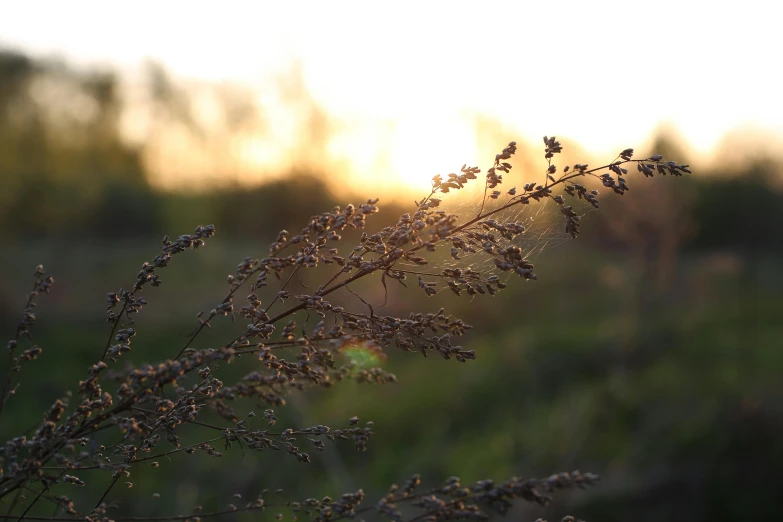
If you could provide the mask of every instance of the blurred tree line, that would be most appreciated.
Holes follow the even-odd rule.
[[[331,207],[335,199],[322,181],[311,173],[292,171],[290,178],[253,189],[237,188],[198,194],[181,194],[154,190],[150,183],[150,174],[144,160],[145,148],[155,145],[143,141],[138,144],[130,143],[121,133],[121,121],[129,103],[123,95],[120,77],[113,71],[79,70],[58,61],[33,59],[16,51],[0,50],[0,183],[0,220],[4,225],[0,233],[4,239],[66,238],[70,239],[149,238],[174,230],[184,233],[200,222],[210,221],[220,225],[221,232],[236,237],[257,237],[284,224],[296,224],[305,216]],[[158,116],[164,115],[180,124],[193,126],[192,109],[183,90],[176,89],[160,68],[150,67],[146,79],[151,85]]]
[[[281,226],[298,226],[303,217],[330,208],[337,200],[317,172],[292,172],[290,177],[255,188],[231,187],[205,192],[180,193],[155,191],[150,184],[151,174],[144,160],[147,149],[156,145],[144,139],[132,144],[121,132],[122,119],[132,102],[124,94],[118,73],[107,70],[81,70],[55,60],[31,58],[17,51],[0,50],[0,193],[0,234],[4,239],[61,238],[76,239],[143,238],[187,230],[199,222],[213,221],[226,236],[245,238],[266,237]],[[763,158],[753,162],[691,177],[685,189],[678,179],[676,191],[659,187],[645,199],[646,211],[680,205],[679,219],[689,222],[678,245],[704,249],[725,248],[780,250],[783,246],[783,235],[774,232],[770,224],[783,222],[783,200],[779,163]],[[159,66],[150,66],[145,77],[155,105],[155,117],[199,133],[195,112],[185,88],[178,88]],[[654,152],[684,160],[686,153],[666,136],[659,139]],[[240,124],[251,109],[240,99],[221,108]],[[175,126],[156,129],[160,134]],[[621,229],[613,236],[623,238]]]
[[[122,103],[118,95],[118,78],[112,73],[93,72],[81,74],[59,63],[35,61],[23,55],[0,51],[0,173],[4,189],[0,194],[0,217],[6,225],[2,234],[20,237],[35,237],[65,234],[100,236],[107,234],[118,219],[111,216],[138,208],[118,231],[128,233],[134,228],[148,229],[154,221],[154,199],[149,193],[139,152],[124,144],[117,132]]]

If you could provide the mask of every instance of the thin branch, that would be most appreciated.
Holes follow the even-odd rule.
[[[112,481],[104,492],[101,497],[98,501],[93,509],[94,512],[101,504],[122,475],[122,470],[116,470]]]
[[[5,404],[11,395],[12,373],[12,368],[14,365],[14,351],[22,333],[26,330],[26,323],[28,310],[32,310],[34,304],[34,300],[39,294],[39,287],[45,280],[45,274],[36,272],[37,277],[29,294],[25,305],[23,318],[17,327],[13,340],[13,346],[9,345],[6,371],[5,372],[3,388],[0,394],[0,418],[2,415]],[[43,270],[42,266],[38,266],[40,270]]]
[[[112,323],[112,327],[107,340],[104,352],[101,358],[101,361],[105,361],[105,359],[112,344],[112,341],[117,328],[127,307],[127,301],[125,301],[119,313],[116,318]]]

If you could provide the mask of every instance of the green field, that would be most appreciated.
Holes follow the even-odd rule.
[[[174,455],[155,470],[142,467],[133,475],[134,489],[114,493],[130,513],[141,516],[188,511],[195,501],[218,508],[230,502],[235,492],[252,499],[262,488],[284,488],[286,500],[363,489],[374,496],[418,471],[432,485],[456,473],[466,481],[515,475],[536,476],[576,469],[599,473],[604,479],[598,488],[566,497],[551,511],[532,508],[527,518],[570,512],[592,520],[736,520],[744,512],[774,514],[776,469],[783,463],[781,400],[783,396],[783,336],[780,258],[715,252],[678,256],[671,280],[652,283],[655,265],[621,251],[601,251],[571,242],[537,258],[539,281],[510,280],[509,288],[494,298],[457,299],[449,293],[426,301],[416,291],[393,292],[385,314],[411,309],[434,310],[442,304],[477,328],[461,344],[478,352],[478,359],[464,364],[390,349],[384,368],[397,374],[398,383],[380,386],[346,383],[290,397],[287,406],[277,411],[282,427],[322,424],[338,427],[353,415],[375,422],[375,434],[366,453],[356,454],[349,443],[311,454],[314,461],[307,466],[282,453],[248,453],[234,446],[221,457]],[[23,275],[40,260],[57,278],[54,292],[41,300],[34,341],[45,349],[41,358],[24,366],[19,396],[11,399],[0,433],[6,439],[35,424],[52,401],[70,390],[103,348],[108,331],[102,317],[106,292],[131,282],[142,260],[154,254],[155,244],[30,244],[3,255],[2,305],[5,331],[12,333],[13,307],[20,308],[28,282]],[[194,314],[219,302],[226,275],[244,255],[264,250],[252,244],[223,241],[217,236],[205,248],[179,256],[163,273],[164,285],[143,291],[149,303],[139,315],[132,359],[136,363],[157,361],[176,352],[195,323]],[[244,327],[227,320],[199,339],[200,347],[215,346]],[[92,499],[105,484],[106,475],[84,472],[87,487],[73,494]],[[222,369],[221,379],[247,374],[255,363],[251,358]],[[384,296],[367,287],[371,301],[380,303]],[[339,298],[352,307],[358,303],[348,295]],[[252,403],[238,408],[250,412]]]

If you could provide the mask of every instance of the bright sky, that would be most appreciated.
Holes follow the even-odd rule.
[[[76,63],[99,63],[131,69],[150,57],[162,63],[177,76],[215,81],[229,80],[255,84],[299,61],[309,90],[328,112],[352,123],[353,131],[335,139],[330,149],[337,155],[361,157],[363,144],[389,157],[390,173],[402,177],[402,166],[414,164],[429,176],[477,159],[472,115],[480,113],[518,132],[519,139],[537,142],[544,133],[574,140],[596,153],[614,153],[616,149],[643,144],[660,124],[673,125],[699,152],[711,152],[728,130],[748,126],[783,136],[783,103],[779,102],[781,68],[776,63],[782,4],[752,0],[712,2],[682,0],[618,1],[404,2],[171,1],[108,2],[99,0],[39,1],[7,2],[0,16],[0,43],[37,53],[57,53]],[[380,130],[386,121],[395,124],[391,135]],[[374,141],[388,141],[385,153]]]

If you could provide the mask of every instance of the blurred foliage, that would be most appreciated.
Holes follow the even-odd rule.
[[[305,216],[330,208],[336,200],[322,179],[322,173],[292,171],[287,178],[255,189],[237,188],[201,193],[158,193],[151,188],[144,160],[145,144],[132,145],[122,138],[121,119],[128,102],[121,94],[119,78],[113,73],[102,71],[81,71],[55,61],[34,60],[15,52],[0,50],[0,181],[5,189],[0,194],[0,236],[7,240],[54,239],[107,239],[150,238],[175,230],[191,229],[200,222],[210,221],[226,233],[235,237],[252,238],[275,236],[270,230],[284,226],[297,226]],[[195,126],[189,100],[158,67],[150,67],[148,73],[157,117],[181,125]]]
[[[58,63],[33,61],[22,55],[0,51],[0,176],[4,189],[0,194],[0,221],[15,225],[3,227],[3,235],[14,237],[88,236],[98,237],[106,233],[104,224],[95,218],[112,214],[112,206],[119,203],[125,212],[117,233],[127,235],[136,230],[149,232],[151,207],[156,207],[155,198],[147,188],[139,151],[124,144],[119,135],[119,119],[122,108],[118,92],[119,84],[116,75],[106,72],[78,73]]]
[[[421,358],[418,354],[391,354],[388,364],[401,384],[361,391],[353,384],[295,397],[280,412],[282,425],[341,422],[353,415],[376,422],[377,434],[367,455],[344,451],[319,453],[307,480],[295,464],[276,455],[254,456],[231,450],[219,461],[196,457],[141,473],[127,499],[136,515],[189,510],[192,504],[226,505],[235,491],[251,497],[263,488],[290,487],[286,497],[333,494],[361,486],[375,494],[419,471],[430,484],[456,473],[470,480],[514,474],[538,475],[576,467],[604,475],[605,484],[562,508],[593,521],[649,520],[718,521],[776,518],[783,423],[781,272],[783,205],[778,163],[763,160],[680,179],[634,180],[630,195],[602,200],[602,210],[585,217],[583,238],[537,258],[539,281],[513,285],[494,299],[443,301],[452,312],[478,327],[465,342],[479,352],[479,360],[464,365]],[[141,145],[129,145],[118,130],[124,103],[116,74],[78,71],[58,62],[33,60],[14,52],[0,52],[0,184],[0,253],[0,327],[10,333],[27,287],[21,276],[41,261],[57,276],[58,287],[41,309],[35,342],[53,349],[29,368],[38,385],[10,404],[16,423],[0,427],[0,436],[9,437],[38,420],[42,411],[76,381],[106,338],[102,317],[105,292],[129,282],[160,236],[190,231],[199,223],[215,223],[219,232],[217,241],[166,270],[166,284],[151,296],[137,327],[143,340],[133,357],[150,362],[182,341],[197,311],[214,306],[225,274],[246,255],[261,256],[280,228],[298,229],[308,215],[328,209],[337,202],[320,173],[294,172],[290,178],[253,189],[220,190],[207,193],[162,193],[151,190]],[[438,308],[441,296],[426,302],[395,290],[389,305],[399,310]],[[171,115],[186,111],[174,88],[158,98]],[[661,138],[654,151],[688,162],[673,140]],[[387,205],[370,226],[389,223],[398,213]],[[227,323],[206,338],[215,342],[241,326]],[[165,509],[150,501],[153,492],[160,492]],[[534,510],[529,519],[557,515]]]

